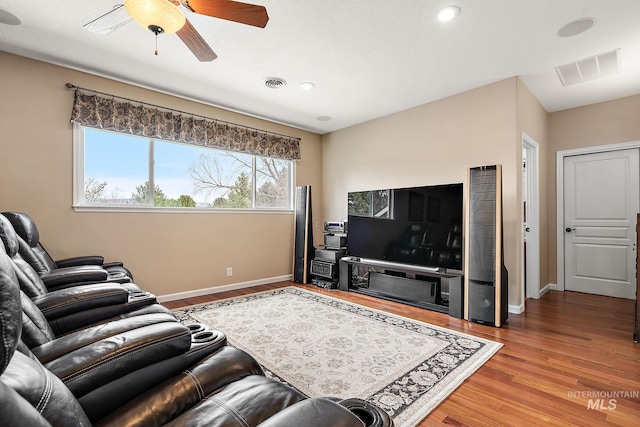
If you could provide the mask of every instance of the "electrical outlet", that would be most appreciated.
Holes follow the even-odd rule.
[[[226,272],[227,273],[227,277],[231,277],[233,274],[232,267],[227,267]]]

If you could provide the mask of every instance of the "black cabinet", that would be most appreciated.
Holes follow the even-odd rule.
[[[339,289],[368,295],[448,314],[453,317],[462,318],[464,299],[463,277],[461,274],[432,271],[426,268],[374,260],[363,260],[350,257],[343,257],[339,263]]]

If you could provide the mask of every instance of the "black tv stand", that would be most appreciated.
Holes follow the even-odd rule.
[[[446,313],[457,318],[463,318],[463,277],[461,273],[448,272],[442,269],[417,266],[377,260],[351,257],[343,257],[340,261],[339,271],[340,275],[339,290],[355,292],[439,312]]]

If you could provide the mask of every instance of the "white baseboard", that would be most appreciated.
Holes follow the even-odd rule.
[[[227,291],[246,288],[255,286],[293,280],[291,274],[282,276],[262,279],[213,287],[199,289],[191,291],[182,292],[158,296],[157,297],[158,302],[162,303],[163,302],[194,297],[211,294]]]
[[[510,313],[517,314],[521,314],[525,312],[525,307],[524,303],[519,305],[509,305],[508,308],[508,312]],[[550,290],[557,290],[557,285],[551,284],[547,284],[547,285],[541,288],[540,290],[539,297],[541,297]]]
[[[514,314],[521,314],[525,311],[524,308],[524,304],[519,304],[521,305],[508,305],[508,312]]]
[[[162,303],[163,302],[189,298],[194,297],[211,294],[240,289],[261,285],[275,283],[292,280],[292,275],[285,275],[283,276],[261,279],[256,280],[200,289],[158,296],[157,297],[158,302]],[[508,312],[514,314],[522,314],[525,310],[524,304],[516,305],[509,304],[508,307]],[[540,289],[540,297],[550,290],[558,290],[557,284],[548,284]]]

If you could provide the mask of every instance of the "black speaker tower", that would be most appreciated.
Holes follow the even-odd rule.
[[[311,207],[311,186],[296,186],[294,238],[293,280],[298,283],[311,283],[310,271],[311,261],[314,257],[313,234]]]
[[[508,274],[504,262],[502,215],[502,165],[492,165],[468,169],[467,183],[466,225],[465,252],[465,297],[464,318],[470,321],[500,327],[508,320]]]

